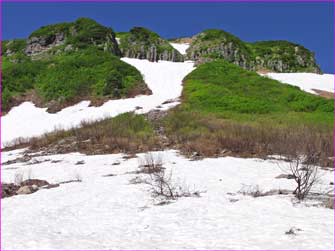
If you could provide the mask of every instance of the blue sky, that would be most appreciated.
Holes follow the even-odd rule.
[[[168,38],[193,35],[207,28],[220,28],[232,33],[243,40],[251,42],[261,40],[287,40],[298,43],[315,52],[317,61],[325,73],[334,73],[334,6],[332,2],[316,3],[96,3],[62,3],[3,3],[2,35],[3,39],[25,38],[34,30],[43,25],[67,21],[72,21],[79,17],[89,17],[117,31],[126,31],[135,26],[143,26],[153,30],[162,36]]]

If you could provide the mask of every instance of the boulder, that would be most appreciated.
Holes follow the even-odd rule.
[[[17,195],[30,194],[34,192],[34,190],[29,186],[23,186],[19,188],[16,193]]]

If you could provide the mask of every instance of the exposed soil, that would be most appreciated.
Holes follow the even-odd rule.
[[[318,95],[327,99],[334,99],[334,93],[322,90],[316,89],[311,89],[318,94]]]

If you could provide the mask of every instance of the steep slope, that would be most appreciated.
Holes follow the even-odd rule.
[[[332,166],[333,146],[333,128],[334,112],[333,99],[327,99],[305,92],[294,86],[282,83],[267,77],[262,77],[255,72],[249,71],[221,59],[201,64],[184,79],[184,87],[182,97],[182,104],[172,111],[165,119],[165,133],[172,143],[188,155],[196,153],[201,156],[223,156],[227,155],[242,156],[255,156],[260,157],[275,154],[283,155],[308,154],[312,152],[316,155],[315,159],[320,165]]]
[[[229,33],[222,30],[213,30],[206,30],[192,37],[190,47],[187,51],[187,55],[189,59],[197,61],[199,63],[210,61],[214,59],[224,59],[239,66],[249,70],[264,70],[264,69],[277,72],[310,72],[319,73],[321,68],[315,63],[314,54],[307,49],[300,45],[284,41],[264,41],[252,43],[248,43],[241,40],[237,37]]]
[[[4,41],[2,49],[3,64],[2,68],[3,74],[2,95],[2,110],[7,111],[24,101],[32,101],[39,106],[48,107],[49,111],[56,112],[62,108],[82,100],[91,100],[98,104],[110,99],[117,99],[123,97],[131,97],[141,94],[150,94],[150,90],[146,86],[140,73],[133,67],[121,61],[119,57],[121,53],[116,42],[114,32],[90,19],[81,18],[72,23],[64,23],[46,26],[34,31],[27,40]]]
[[[201,65],[184,79],[184,90],[183,95],[185,103],[182,105],[195,109],[220,114],[230,113],[239,114],[253,114],[294,113],[296,117],[301,113],[319,114],[322,113],[326,114],[325,120],[331,120],[333,109],[333,101],[324,99],[304,92],[290,85],[286,85],[274,80],[260,76],[254,72],[248,71],[222,60],[215,60],[215,61],[207,63]]]
[[[119,46],[122,53],[124,57],[134,58],[141,59],[147,59],[150,61],[154,62],[159,60],[163,60],[177,62],[183,62],[183,56],[175,49],[169,44],[169,42],[161,38],[158,34],[151,31],[145,28],[141,27],[134,27],[128,32],[118,33],[117,35],[120,40]]]

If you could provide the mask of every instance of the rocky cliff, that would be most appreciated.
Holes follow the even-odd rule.
[[[303,47],[303,46],[285,41],[265,41],[252,43],[248,43],[243,41],[229,33],[221,30],[207,30],[192,37],[190,47],[187,51],[187,58],[196,61],[198,64],[220,58],[228,61],[248,70],[266,70],[278,72],[312,72],[319,73],[321,72],[319,66],[315,63],[314,53]]]
[[[168,60],[166,61],[183,62],[183,56],[169,44],[169,42],[163,39],[157,34],[147,29],[140,27],[134,27],[128,32],[117,34],[120,40],[119,46],[123,56],[133,58],[144,59],[148,59],[149,61]]]
[[[51,52],[55,53],[59,53],[63,51],[68,51],[82,49],[91,46],[97,47],[102,50],[107,51],[117,56],[121,55],[119,48],[115,39],[115,34],[112,29],[103,26],[91,19],[85,18],[78,18],[75,22],[69,23],[63,23],[45,26],[33,32],[26,41],[25,53],[32,56],[38,54],[48,51],[56,47],[59,47]]]

